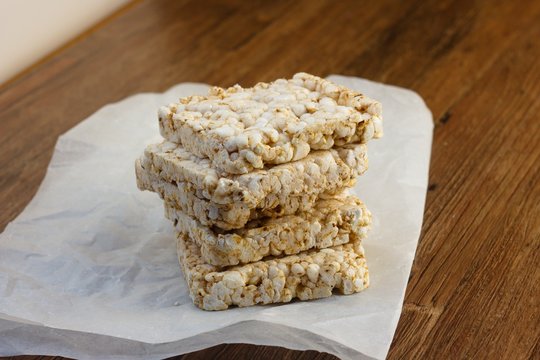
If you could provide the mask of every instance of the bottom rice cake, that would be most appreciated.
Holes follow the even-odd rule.
[[[166,217],[174,223],[178,232],[184,233],[198,245],[204,262],[217,266],[225,266],[249,263],[259,260],[267,256],[278,256],[295,254],[312,248],[320,249],[343,244],[353,241],[358,241],[366,237],[371,221],[371,214],[362,202],[356,196],[342,194],[332,199],[319,199],[312,210],[278,218],[265,218],[248,222],[245,228],[236,230],[226,231],[205,226],[176,208],[171,204],[165,203],[165,209]]]
[[[294,255],[260,261],[244,265],[221,268],[205,263],[198,247],[186,234],[178,233],[177,244],[179,260],[190,291],[190,295],[196,305],[205,310],[224,310],[231,306],[247,307],[252,305],[289,302],[293,299],[307,300],[328,297],[335,291],[342,294],[352,294],[366,289],[369,285],[369,276],[363,249],[359,241],[324,249],[307,251]]]

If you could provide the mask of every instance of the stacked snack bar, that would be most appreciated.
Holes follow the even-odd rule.
[[[366,141],[382,136],[381,105],[361,94],[312,75],[300,73],[290,79],[258,84],[246,90],[237,85],[227,89],[212,87],[207,96],[190,96],[159,110],[160,131],[166,141],[148,146],[136,163],[137,182],[140,189],[157,192],[164,201],[166,217],[172,221],[177,231],[178,256],[193,300],[197,306],[207,310],[223,310],[232,305],[245,306],[291,301],[294,297],[305,300],[330,296],[334,289],[346,295],[363,290],[369,283],[368,272],[361,243],[371,223],[371,215],[362,202],[346,191],[367,168]]]

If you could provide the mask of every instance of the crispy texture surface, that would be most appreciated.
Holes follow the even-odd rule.
[[[224,310],[232,306],[244,307],[259,304],[289,302],[293,299],[308,300],[331,296],[334,290],[342,294],[352,294],[363,290],[369,286],[369,275],[362,246],[359,241],[316,251],[307,251],[299,254],[222,269],[205,263],[200,253],[199,247],[184,234],[178,234],[177,243],[179,260],[190,291],[190,295],[197,306],[205,310]]]
[[[305,158],[312,150],[326,149],[351,143],[364,143],[371,139],[382,136],[382,119],[380,103],[359,93],[312,75],[300,73],[288,80],[280,79],[270,83],[260,83],[251,88],[243,88],[237,85],[227,89],[212,87],[207,96],[192,96],[181,99],[177,102],[159,109],[160,132],[167,140],[181,144],[185,149],[199,157],[210,159],[213,167],[221,174],[244,174],[256,169],[262,169],[268,164],[281,164]]]
[[[208,159],[196,157],[179,145],[169,142],[149,145],[145,150],[141,163],[146,169],[152,169],[154,173],[166,181],[173,183],[187,182],[196,190],[197,196],[217,204],[244,203],[251,208],[265,208],[264,202],[277,197],[280,204],[285,204],[287,196],[294,195],[333,191],[340,188],[351,185],[357,177],[366,171],[368,166],[367,149],[365,145],[355,144],[346,145],[341,148],[317,151],[311,153],[301,160],[239,175],[220,176]]]
[[[208,226],[215,226],[221,229],[226,230],[239,229],[245,226],[248,221],[268,217],[276,217],[294,214],[299,211],[304,212],[310,210],[318,199],[332,197],[334,194],[314,194],[289,196],[283,205],[274,202],[264,209],[250,209],[246,204],[238,203],[223,205],[204,200],[196,196],[194,189],[189,186],[189,183],[182,183],[174,184],[164,181],[141,166],[140,162],[136,160],[136,172],[137,184],[140,189],[156,192],[164,201],[181,210],[188,215],[193,217],[198,220],[201,224]],[[337,193],[345,190],[345,188],[336,189]]]
[[[189,155],[187,160],[183,161],[176,159],[158,165],[170,164],[170,166],[155,167],[155,156],[149,157],[145,155],[135,162],[137,184],[140,189],[156,192],[166,201],[206,226],[216,226],[225,230],[242,228],[250,220],[269,216],[273,217],[293,214],[297,212],[310,210],[318,199],[341,193],[346,188],[355,185],[357,176],[367,170],[367,158],[365,145],[348,145],[343,148],[315,152],[303,160],[288,164],[284,164],[254,173],[236,176],[232,179],[207,176],[211,171],[208,162],[204,165],[193,160]]]
[[[353,241],[358,241],[366,237],[371,223],[371,214],[362,202],[354,196],[341,195],[335,198],[318,200],[311,211],[275,218],[266,218],[248,222],[245,228],[226,232],[203,226],[196,220],[169,204],[165,204],[166,217],[173,221],[178,232],[186,235],[199,246],[202,258],[206,263],[217,266],[226,266],[249,263],[260,260],[269,255],[276,256],[296,254],[309,249],[319,249],[343,244]]]

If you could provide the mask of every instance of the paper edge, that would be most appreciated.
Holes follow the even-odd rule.
[[[54,343],[58,351],[51,355],[85,359],[130,359],[136,357],[147,359],[160,359],[165,357],[181,355],[202,350],[223,344],[247,344],[263,346],[281,347],[292,350],[301,351],[311,350],[328,353],[343,359],[373,360],[374,358],[336,342],[309,331],[293,327],[266,321],[254,320],[243,321],[177,341],[155,344],[112,336],[73,330],[60,330],[45,326],[25,324],[9,320],[0,320],[0,332],[11,332],[11,336],[4,335],[0,340],[0,344],[9,343],[11,339],[18,342],[22,339],[28,343],[26,355],[44,355],[40,348],[32,347],[32,341],[24,334],[34,330],[39,331],[42,338],[47,338],[48,344]],[[110,348],[111,340],[115,343],[114,348],[98,355],[86,356],[81,356],[81,351],[87,354],[98,349]],[[276,336],[269,340],[266,335],[268,328],[272,328],[272,334],[278,333],[283,334],[279,339],[280,346],[270,344],[276,342]],[[256,337],[247,341],[236,336],[240,328],[243,333],[247,332]],[[11,356],[20,355],[18,351],[1,353],[5,356]],[[81,342],[86,345],[81,348]],[[122,353],[117,352],[121,349]],[[194,342],[198,344],[189,344]]]

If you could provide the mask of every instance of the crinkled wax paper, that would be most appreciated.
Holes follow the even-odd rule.
[[[193,351],[223,343],[247,343],[282,346],[293,349],[312,349],[328,352],[343,358],[385,358],[400,315],[405,290],[421,228],[426,191],[433,125],[431,114],[420,97],[412,91],[351,77],[331,76],[332,80],[365,93],[383,103],[385,137],[369,143],[370,169],[359,180],[354,192],[364,200],[374,215],[374,226],[365,244],[372,287],[358,294],[281,305],[238,308],[217,312],[201,311],[192,304],[177,261],[172,225],[164,219],[162,203],[156,194],[138,191],[135,184],[134,161],[148,144],[159,140],[156,109],[183,96],[206,92],[207,85],[181,83],[162,94],[139,94],[103,108],[60,137],[45,178],[33,200],[0,236],[0,355],[27,354],[54,354],[86,359],[119,358],[143,359],[161,358]]]

